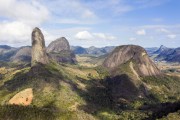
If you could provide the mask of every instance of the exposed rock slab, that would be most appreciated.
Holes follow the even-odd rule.
[[[110,72],[111,73],[111,77],[110,78],[106,80],[107,84],[107,86],[111,92],[112,97],[116,104],[117,103],[121,101],[118,101],[122,99],[131,100],[129,101],[134,100],[138,98],[143,98],[149,95],[148,91],[148,87],[146,85],[141,79],[141,77],[150,76],[157,76],[162,75],[160,71],[149,57],[146,52],[145,49],[139,46],[133,45],[123,45],[125,46],[120,46],[115,48],[115,50],[111,52],[105,60],[103,64]]]
[[[47,48],[47,50],[49,58],[55,61],[61,63],[59,62],[68,63],[76,63],[76,58],[74,53],[70,50],[70,46],[68,41],[65,37],[61,37],[61,38],[54,40],[56,41],[51,42]]]
[[[62,51],[70,51],[70,46],[68,40],[64,37],[60,37],[62,38],[59,38],[53,41],[48,45],[47,49],[47,53],[53,52],[58,53]]]
[[[135,68],[136,72],[139,76],[149,76],[160,75],[161,73],[159,69],[157,67],[149,57],[147,53],[144,48],[140,47],[141,46],[131,45],[123,45],[125,46],[120,46],[115,48],[115,50],[111,52],[104,62],[103,65],[111,70],[112,70],[125,63],[129,61],[131,61],[135,64]]]
[[[33,99],[33,92],[32,88],[28,88],[18,93],[13,97],[9,100],[9,104],[22,105],[26,106],[31,104]]]
[[[45,42],[44,37],[40,29],[36,27],[33,31],[32,34],[32,53],[31,53],[32,55],[31,66],[37,65],[35,64],[37,63],[47,64],[49,62],[46,52]]]

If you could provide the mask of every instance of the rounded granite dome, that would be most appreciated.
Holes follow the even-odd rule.
[[[116,47],[114,51],[111,52],[105,60],[103,64],[105,67],[111,70],[115,69],[121,65],[126,63],[129,62],[130,62],[136,71],[140,76],[147,76],[158,75],[162,73],[160,71],[149,57],[145,49],[139,46],[133,45],[124,45],[122,46]]]
[[[54,52],[54,53],[58,53],[62,51],[70,51],[70,46],[68,40],[64,37],[62,37],[55,40],[56,41],[51,42],[47,48],[47,53]]]

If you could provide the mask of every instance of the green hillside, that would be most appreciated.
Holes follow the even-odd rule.
[[[28,67],[22,68],[7,68],[1,69],[1,74],[2,78],[0,81],[0,118],[4,118],[4,120],[14,120],[18,119],[37,120],[55,120],[53,119],[62,120],[92,120],[97,119],[108,120],[123,119],[125,120],[130,119],[134,119],[139,120],[153,117],[154,118],[159,117],[153,114],[153,110],[150,107],[154,105],[159,105],[163,102],[171,102],[172,104],[180,99],[179,95],[180,91],[178,84],[180,84],[180,79],[167,76],[160,78],[147,77],[142,79],[148,85],[154,89],[151,90],[152,98],[147,98],[137,99],[133,101],[127,101],[119,105],[114,104],[112,99],[111,94],[107,86],[106,80],[108,76],[108,73],[106,69],[100,66],[92,68],[88,67],[83,67],[78,65],[64,64],[59,64],[52,62],[47,65],[40,65],[32,68]],[[27,106],[19,105],[12,105],[8,104],[10,99],[15,95],[22,90],[28,88],[33,88],[33,100],[31,104]],[[173,110],[162,116],[166,116],[168,113],[175,112],[180,109],[178,107],[177,110]],[[173,114],[174,117],[179,117],[178,112]],[[171,113],[168,117],[173,116]]]

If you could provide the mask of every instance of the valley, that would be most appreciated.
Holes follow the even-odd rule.
[[[0,0],[0,101],[0,120],[180,120],[180,18],[179,14],[180,8],[180,0]]]
[[[93,55],[91,51],[90,54],[75,54],[70,48],[68,40],[64,37],[59,38],[54,41],[46,48],[43,34],[39,28],[35,28],[32,33],[32,47],[21,47],[20,50],[15,48],[1,46],[2,50],[1,56],[7,56],[6,59],[1,59],[0,68],[0,118],[7,120],[25,119],[30,120],[120,120],[153,120],[157,119],[161,120],[178,119],[180,111],[180,90],[179,86],[180,82],[179,71],[179,63],[172,63],[161,61],[154,61],[154,58],[150,58],[147,51],[143,47],[135,45],[124,45],[116,47],[107,52],[100,55],[100,53]],[[9,54],[9,51],[14,51],[13,54]],[[92,46],[90,50],[94,49]]]

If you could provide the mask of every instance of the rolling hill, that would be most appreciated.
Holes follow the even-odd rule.
[[[15,120],[19,119],[36,120],[120,120],[118,119],[127,120],[150,120],[171,118],[178,119],[179,115],[180,105],[179,101],[180,99],[180,87],[179,89],[180,82],[180,78],[166,75],[160,71],[149,57],[145,49],[139,46],[131,45],[125,45],[116,47],[113,51],[106,55],[99,57],[89,57],[91,63],[101,61],[95,66],[87,66],[81,65],[78,61],[74,64],[59,62],[49,56],[47,59],[48,54],[45,47],[43,33],[37,28],[33,30],[32,39],[32,57],[31,66],[29,65],[18,67],[18,65],[14,66],[1,66],[0,71],[0,117],[4,120]],[[55,44],[51,46],[52,50],[59,53],[59,49]],[[38,49],[38,52],[34,51]]]

